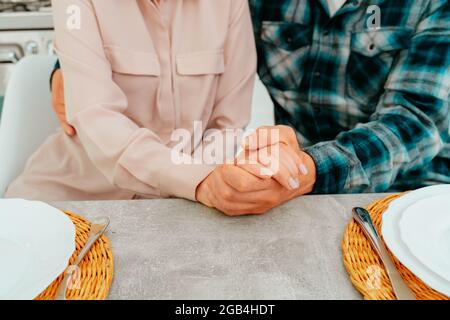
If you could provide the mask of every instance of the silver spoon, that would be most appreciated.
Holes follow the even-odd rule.
[[[110,222],[109,218],[105,217],[101,217],[94,220],[91,224],[90,230],[87,242],[80,252],[77,258],[74,263],[67,268],[65,272],[64,277],[56,292],[55,300],[66,300],[66,295],[69,285],[72,281],[72,278],[76,272],[79,265],[92,246],[104,233],[108,227]]]
[[[394,290],[394,292],[398,300],[416,300],[416,299],[410,288],[406,285],[403,279],[391,259],[379,235],[367,210],[363,208],[353,208],[353,217],[361,227],[367,237],[370,241],[373,247],[381,259],[381,260],[384,265]]]

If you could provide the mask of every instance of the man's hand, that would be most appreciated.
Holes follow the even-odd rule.
[[[272,177],[288,189],[294,189],[305,183],[308,187],[308,193],[312,192],[316,177],[316,170],[314,161],[308,154],[301,150],[294,130],[290,127],[286,126],[267,126],[259,128],[244,140],[244,151],[236,162],[240,167],[249,172],[261,177],[260,173],[268,171],[265,168],[269,162],[271,168],[275,168],[278,170],[272,170]],[[276,152],[271,152],[266,150],[276,150]],[[264,155],[269,153],[270,157]],[[270,162],[264,159],[269,158]],[[255,165],[255,159],[257,159],[257,163]]]
[[[52,105],[55,113],[57,117],[61,124],[61,126],[67,135],[74,136],[76,133],[75,129],[67,122],[65,107],[64,94],[64,87],[62,73],[60,69],[59,69],[54,72],[52,79]]]
[[[255,150],[246,149],[239,155],[235,161],[236,165],[262,179],[269,179],[271,178],[277,181],[287,189],[293,190],[300,188],[300,175],[307,175],[307,169],[304,164],[300,150],[295,150],[286,144],[280,142]]]

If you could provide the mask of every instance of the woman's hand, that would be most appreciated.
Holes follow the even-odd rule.
[[[60,68],[54,72],[52,79],[52,105],[55,113],[57,117],[61,124],[61,126],[67,135],[71,136],[75,136],[76,132],[74,128],[67,122],[65,106],[63,76]]]
[[[236,160],[237,165],[248,172],[262,179],[274,179],[287,189],[294,190],[299,188],[301,181],[300,177],[308,175],[308,168],[307,168],[294,131],[290,127],[284,126],[276,126],[272,127],[261,127],[244,140],[244,150]]]

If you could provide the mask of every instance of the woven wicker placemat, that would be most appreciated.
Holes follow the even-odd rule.
[[[377,254],[372,248],[368,239],[366,238],[358,224],[353,219],[347,227],[343,238],[342,245],[344,264],[350,276],[351,281],[358,291],[363,295],[364,299],[371,300],[396,300],[392,287],[385,270]],[[449,298],[429,287],[405,267],[391,254],[393,260],[402,277],[415,294],[417,299],[422,300],[449,300]],[[379,233],[381,234],[382,215],[388,207],[389,203],[401,196],[401,194],[390,196],[375,202],[367,208]]]
[[[76,284],[72,288],[67,291],[67,300],[103,300],[107,298],[113,277],[114,264],[112,252],[109,240],[104,234],[92,247],[81,263],[78,270]],[[90,227],[90,222],[86,219],[66,210],[65,212],[73,222],[76,228],[76,249],[70,260],[70,264],[74,262],[79,253],[84,246],[87,240]],[[60,275],[49,287],[36,298],[36,300],[53,300],[56,294],[57,289],[64,275]]]

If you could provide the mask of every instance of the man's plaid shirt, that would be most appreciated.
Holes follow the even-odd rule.
[[[438,183],[450,183],[450,0],[348,0],[333,18],[329,18],[324,0],[249,0],[253,16],[259,59],[259,75],[268,88],[274,102],[277,123],[293,126],[297,131],[299,140],[316,162],[318,175],[314,193],[376,192],[410,189]],[[372,28],[374,12],[380,9],[380,24],[377,29]]]

